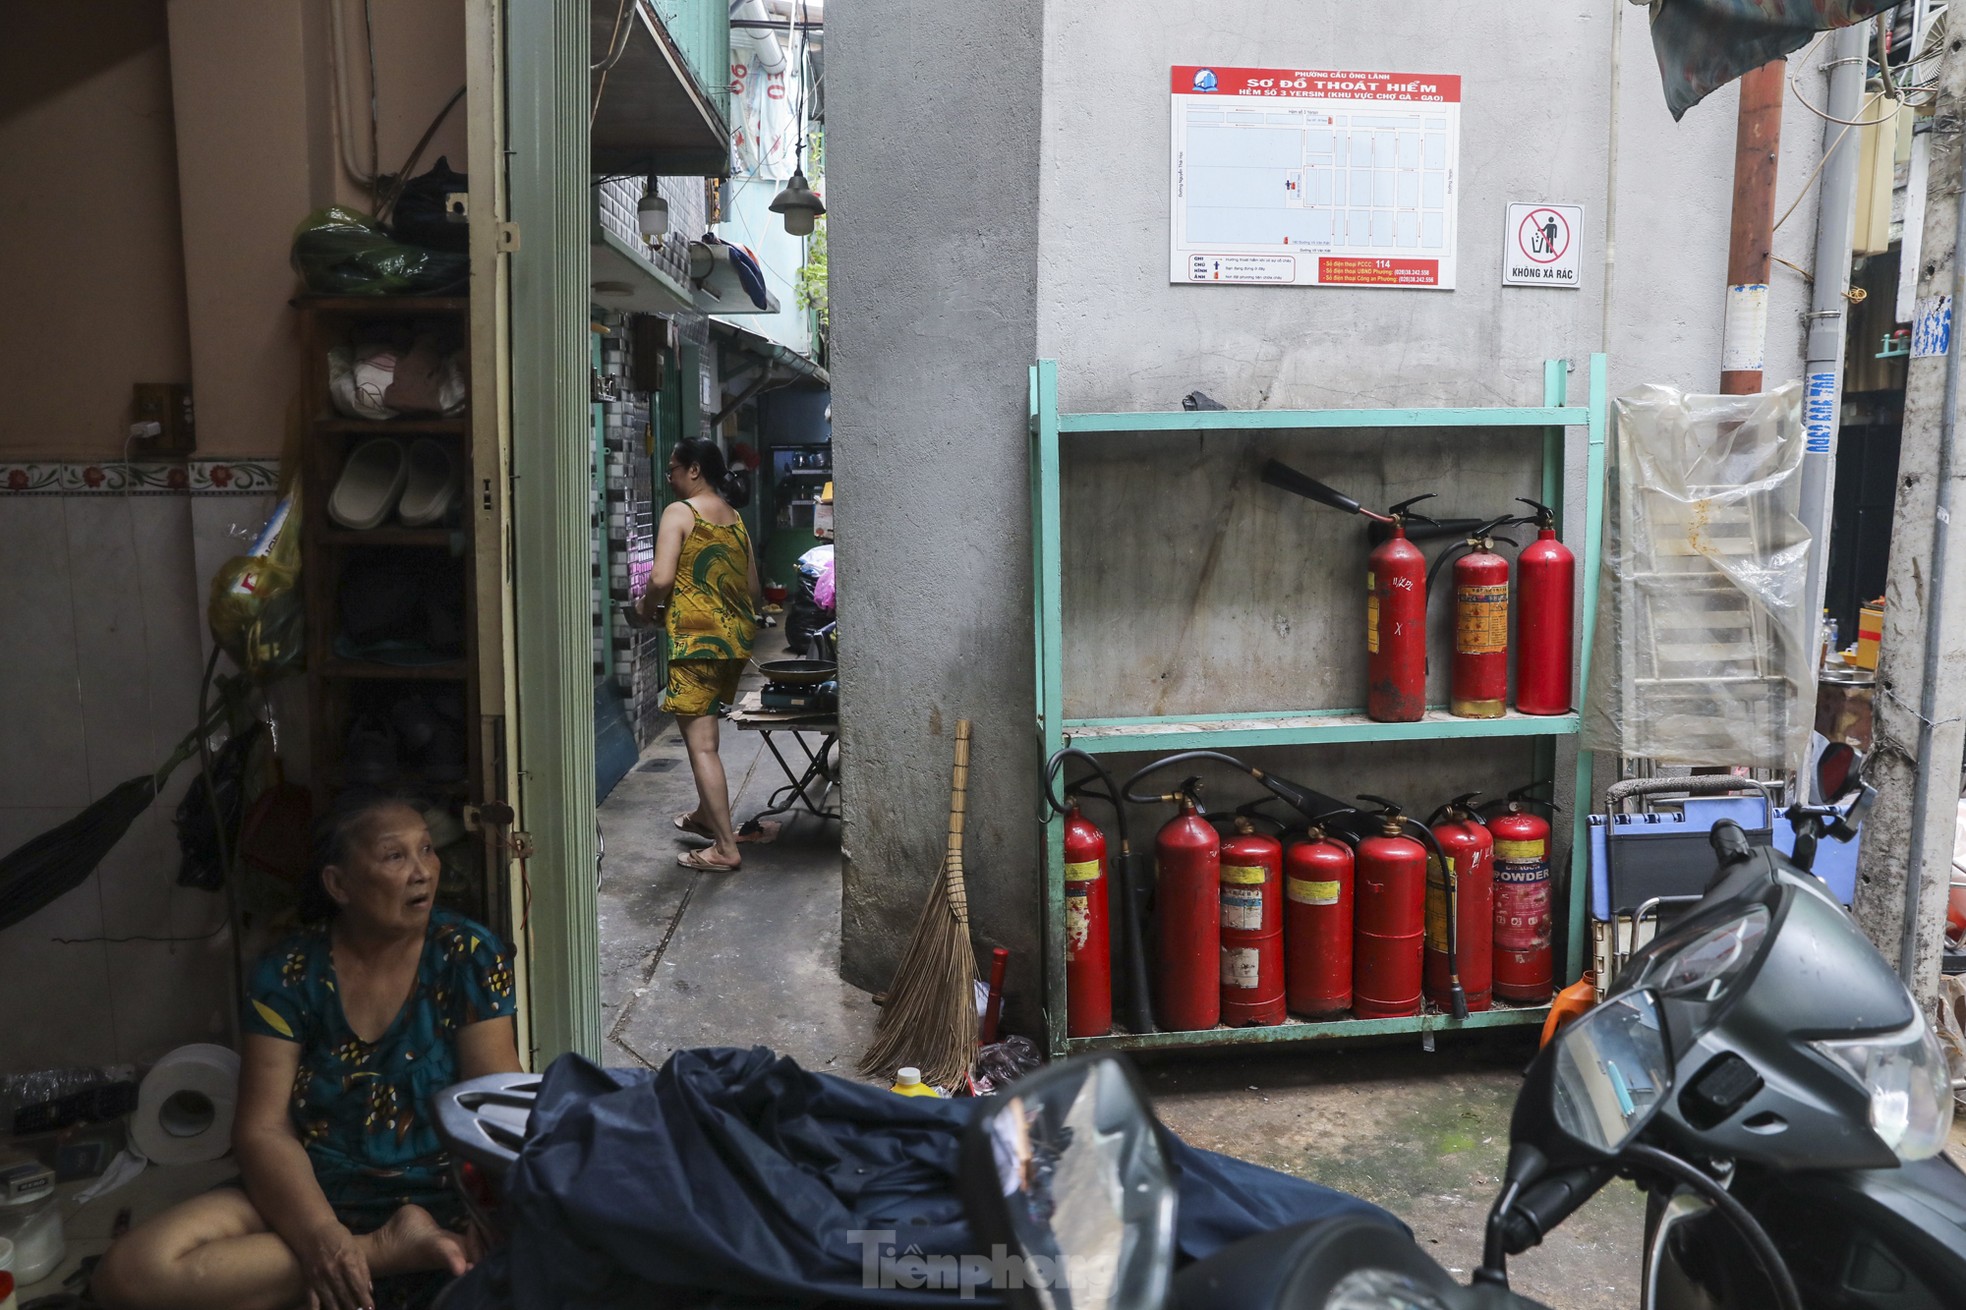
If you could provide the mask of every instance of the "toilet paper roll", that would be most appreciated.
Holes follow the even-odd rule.
[[[148,1159],[163,1164],[201,1163],[217,1159],[230,1149],[239,1071],[238,1055],[226,1048],[208,1044],[184,1046],[171,1052],[144,1077],[129,1130],[132,1142]]]

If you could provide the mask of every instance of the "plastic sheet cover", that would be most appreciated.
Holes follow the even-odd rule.
[[[1796,769],[1806,753],[1814,720],[1815,664],[1805,583],[1811,538],[1798,516],[1804,443],[1799,382],[1755,396],[1689,395],[1664,386],[1644,386],[1615,400],[1593,660],[1582,726],[1584,747],[1669,763]]]

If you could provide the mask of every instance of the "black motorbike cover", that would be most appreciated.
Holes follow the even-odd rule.
[[[504,1253],[463,1280],[450,1304],[558,1307],[940,1305],[960,1295],[954,1257],[976,1252],[955,1187],[962,1129],[983,1101],[900,1097],[881,1088],[805,1071],[793,1061],[759,1047],[679,1050],[660,1070],[604,1070],[571,1054],[555,1062],[545,1075],[524,1148],[505,1189],[512,1235]],[[1246,1236],[1318,1218],[1359,1213],[1399,1221],[1357,1198],[1242,1161],[1188,1147],[1168,1135],[1177,1180],[1180,1259],[1200,1259]],[[985,1267],[967,1295],[976,1306],[999,1305]]]

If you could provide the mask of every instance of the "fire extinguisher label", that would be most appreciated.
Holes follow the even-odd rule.
[[[1456,652],[1465,656],[1506,652],[1508,631],[1508,588],[1506,584],[1481,584],[1456,588],[1456,613],[1457,619]]]
[[[1252,989],[1258,986],[1259,974],[1259,954],[1257,949],[1223,947],[1221,953],[1221,986]]]
[[[1267,870],[1260,866],[1237,866],[1223,865],[1220,870],[1220,881],[1225,884],[1232,884],[1244,886],[1261,886],[1267,879]]]
[[[1495,866],[1494,945],[1497,951],[1529,952],[1547,948],[1551,937],[1549,865],[1545,854],[1546,846],[1542,841],[1497,841]]]
[[[1067,882],[1092,882],[1100,879],[1100,861],[1094,860],[1080,862],[1066,863],[1063,876]]]
[[[1226,930],[1260,930],[1263,926],[1263,901],[1260,888],[1240,889],[1233,890],[1225,886],[1221,894],[1221,910],[1220,927]]]
[[[1076,952],[1087,945],[1090,935],[1090,916],[1087,884],[1081,882],[1067,889],[1065,905],[1065,920],[1067,955],[1068,962],[1075,959]]]
[[[1379,625],[1380,603],[1376,591],[1369,591],[1367,610],[1367,631],[1366,635],[1368,652],[1374,654],[1379,653]],[[1368,589],[1372,587],[1373,575],[1368,572]]]
[[[1428,949],[1444,955],[1448,949],[1448,878],[1441,870],[1439,861],[1428,858],[1428,892],[1426,904],[1425,936]],[[1448,873],[1454,869],[1451,858],[1447,864]]]
[[[1338,880],[1323,881],[1292,878],[1287,881],[1287,896],[1294,902],[1311,905],[1334,905],[1338,902],[1341,884]]]

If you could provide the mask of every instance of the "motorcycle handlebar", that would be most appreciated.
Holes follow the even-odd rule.
[[[1722,820],[1714,825],[1709,834],[1710,845],[1722,866],[1729,866],[1749,858],[1752,854],[1752,847],[1746,834],[1739,824],[1731,820]]]
[[[1609,1165],[1559,1171],[1546,1176],[1523,1191],[1504,1217],[1503,1229],[1508,1255],[1519,1254],[1538,1244],[1553,1229],[1588,1200],[1614,1176],[1614,1171]]]

